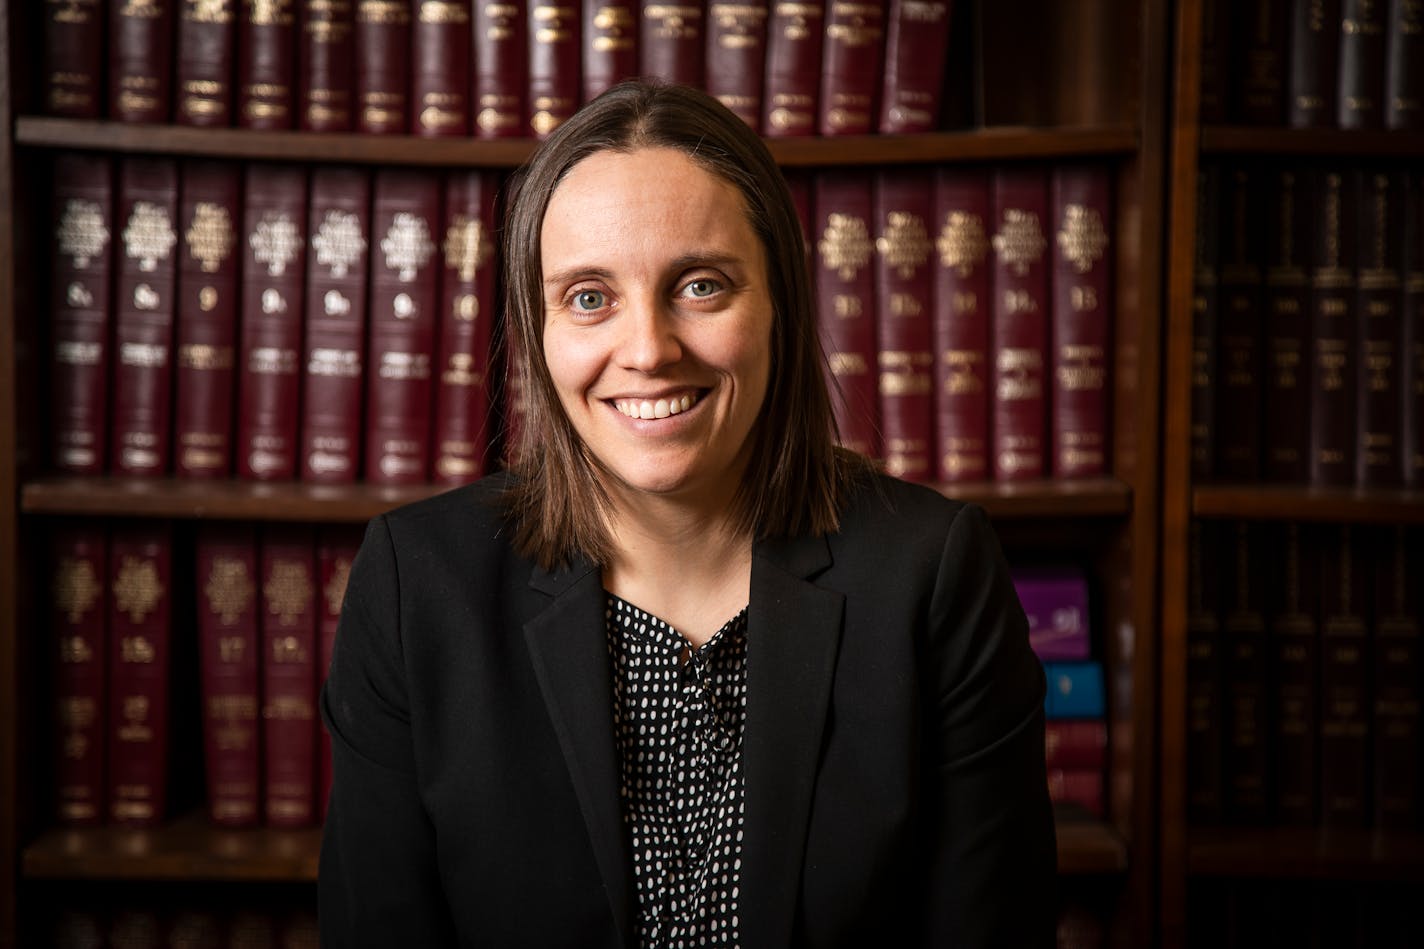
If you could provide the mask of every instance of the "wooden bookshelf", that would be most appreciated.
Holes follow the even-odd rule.
[[[1191,513],[1198,517],[1388,525],[1395,524],[1424,525],[1424,491],[1374,488],[1335,488],[1275,485],[1205,485],[1192,488]]]
[[[1413,131],[1376,130],[1306,129],[1266,127],[1205,126],[1200,131],[1201,153],[1209,155],[1257,155],[1339,157],[1417,158],[1424,157],[1424,133]]]
[[[1324,830],[1317,828],[1232,828],[1191,830],[1187,852],[1187,872],[1196,876],[1281,879],[1364,880],[1403,882],[1424,882],[1424,834],[1365,830]]]

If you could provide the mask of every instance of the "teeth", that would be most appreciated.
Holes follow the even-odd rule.
[[[688,410],[697,402],[697,397],[692,395],[683,396],[653,401],[615,400],[614,406],[622,415],[637,419],[663,419]]]

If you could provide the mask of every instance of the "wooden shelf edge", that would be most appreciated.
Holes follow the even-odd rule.
[[[1132,513],[1133,499],[1131,486],[1117,478],[1079,480],[1051,479],[1021,482],[982,482],[935,485],[936,489],[952,499],[980,504],[994,518],[1126,517]]]
[[[1229,518],[1310,522],[1383,524],[1424,524],[1424,491],[1386,488],[1334,488],[1287,485],[1224,484],[1196,486],[1191,491],[1191,511],[1193,516],[1208,518]]]
[[[1362,830],[1326,830],[1318,828],[1239,828],[1189,829],[1186,861],[1188,874],[1199,877],[1305,879],[1377,879],[1424,881],[1424,834]]]
[[[1128,845],[1110,824],[1085,819],[1065,819],[1056,824],[1059,870],[1060,874],[1075,875],[1096,875],[1124,873],[1128,868]]]
[[[1208,154],[1248,154],[1361,157],[1424,157],[1424,133],[1413,131],[1366,129],[1354,130],[1332,129],[1303,129],[1279,127],[1252,127],[1211,126],[1201,129],[1201,151]]]

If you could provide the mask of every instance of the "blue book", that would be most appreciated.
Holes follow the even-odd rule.
[[[1106,718],[1104,677],[1101,663],[1096,661],[1079,661],[1075,662],[1048,662],[1043,664],[1047,680],[1047,694],[1045,702],[1045,715],[1050,719]]]

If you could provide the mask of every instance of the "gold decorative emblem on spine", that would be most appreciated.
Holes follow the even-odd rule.
[[[597,9],[592,22],[596,32],[591,46],[595,52],[610,52],[634,48],[636,24],[632,11],[626,7],[614,6],[604,6]]]
[[[903,212],[890,212],[887,216],[885,230],[875,243],[876,249],[890,266],[904,279],[910,279],[929,259],[932,248],[922,219],[916,215]]]
[[[1056,236],[1057,247],[1078,274],[1086,274],[1104,256],[1108,243],[1108,235],[1100,215],[1095,209],[1070,203],[1066,208],[1061,227]]]
[[[835,271],[841,280],[846,281],[854,279],[858,272],[869,263],[874,247],[864,220],[855,216],[834,213],[829,215],[827,225],[817,246],[825,267]]]
[[[357,9],[357,21],[368,23],[403,25],[409,22],[409,8],[406,0],[360,0]]]
[[[235,231],[227,208],[219,204],[207,202],[199,202],[194,209],[193,217],[185,235],[191,257],[199,263],[203,273],[215,273],[229,255],[235,243]]]
[[[992,246],[1002,261],[1012,269],[1015,274],[1021,276],[1027,273],[1029,266],[1040,260],[1047,246],[1037,215],[1020,209],[1006,208],[999,230],[992,238]]]
[[[74,267],[78,269],[87,268],[93,258],[99,255],[106,247],[111,233],[105,226],[99,205],[95,202],[82,199],[72,199],[67,202],[56,233],[61,253],[72,258]]]
[[[250,8],[248,15],[248,20],[251,24],[259,26],[283,26],[290,25],[293,21],[293,16],[291,8],[291,0],[246,0]]]
[[[53,602],[71,624],[79,623],[84,614],[91,610],[100,597],[102,590],[92,563],[89,559],[65,557],[61,559],[56,569],[52,585]]]
[[[91,21],[92,17],[96,15],[100,0],[49,0],[50,5],[60,7],[51,14],[53,22],[60,24],[82,25]]]
[[[324,588],[323,593],[327,602],[328,612],[332,614],[339,614],[345,595],[348,584],[352,562],[348,557],[338,557],[334,563],[331,576]]]
[[[421,216],[407,212],[398,212],[380,245],[384,256],[387,269],[397,271],[399,280],[405,284],[414,281],[420,268],[426,264],[436,248],[431,238],[427,221]]]
[[[263,586],[263,593],[269,615],[276,617],[282,626],[292,626],[308,608],[313,594],[313,586],[308,565],[300,561],[277,561],[272,565],[272,569]]]
[[[989,242],[980,216],[957,210],[948,213],[936,242],[936,248],[943,266],[957,272],[960,277],[968,277],[975,269],[983,264],[989,250]]]
[[[285,212],[270,210],[265,212],[247,241],[257,263],[267,268],[268,275],[273,277],[282,276],[288,266],[295,261],[303,246],[303,238],[300,230]]]
[[[201,23],[224,24],[229,23],[232,19],[232,9],[234,0],[186,0],[182,16],[185,20]]]
[[[158,4],[157,0],[126,0],[118,12],[118,16],[145,19],[155,19],[161,17],[164,11]]]
[[[127,614],[133,623],[142,623],[155,609],[166,591],[159,578],[157,566],[152,560],[139,556],[127,555],[122,558],[113,587],[116,606],[121,613]]]
[[[447,0],[421,0],[419,8],[418,18],[419,22],[429,24],[447,24],[462,25],[468,22],[469,15],[465,7],[460,4],[451,2]]]
[[[447,269],[458,271],[461,282],[471,282],[482,267],[486,265],[492,255],[492,246],[488,234],[479,219],[461,214],[456,216],[447,229],[442,248]]]
[[[204,587],[204,592],[210,609],[218,618],[221,625],[232,626],[252,605],[255,593],[255,586],[249,574],[247,563],[241,558],[219,556],[214,558],[211,571]]]
[[[357,214],[333,208],[326,213],[311,244],[319,266],[329,267],[332,278],[343,278],[359,261],[367,246]]]

